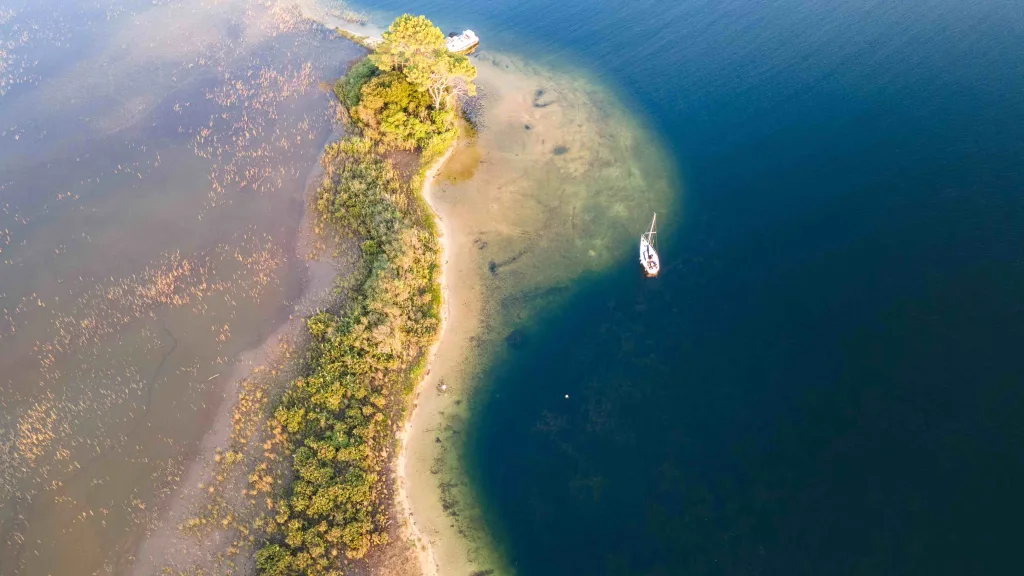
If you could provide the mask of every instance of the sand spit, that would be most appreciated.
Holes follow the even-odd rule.
[[[471,58],[477,68],[480,97],[473,114],[479,133],[471,139],[463,138],[427,180],[423,192],[440,223],[443,266],[443,326],[402,433],[396,469],[396,508],[404,514],[403,535],[415,545],[423,575],[471,574],[489,570],[506,574],[514,571],[502,557],[499,544],[489,535],[463,471],[462,428],[472,396],[477,391],[479,370],[514,344],[514,327],[560,301],[579,276],[602,269],[633,254],[633,239],[652,209],[671,214],[673,176],[659,142],[600,84],[576,72],[568,74],[530,65],[520,59],[488,51],[486,47]],[[380,25],[349,23],[317,0],[301,0],[304,14],[329,26],[367,37],[380,36]]]

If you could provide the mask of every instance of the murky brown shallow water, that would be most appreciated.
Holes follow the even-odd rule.
[[[317,84],[336,77],[359,50],[302,18],[284,2],[234,0],[217,2],[97,0],[90,2],[7,2],[0,12],[0,133],[0,467],[0,575],[123,573],[141,538],[157,518],[211,425],[234,365],[245,351],[258,346],[286,320],[304,287],[306,264],[297,251],[297,231],[305,209],[305,182],[330,131],[330,98]]]

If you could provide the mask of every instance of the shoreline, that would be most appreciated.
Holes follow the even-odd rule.
[[[412,406],[406,415],[398,436],[399,450],[395,460],[396,477],[395,482],[396,506],[402,516],[402,527],[416,544],[415,548],[422,576],[438,576],[439,570],[433,547],[418,528],[407,487],[408,480],[406,469],[409,436],[412,432],[412,423],[419,408],[418,399],[421,391],[429,376],[449,324],[449,291],[447,282],[448,272],[448,258],[450,251],[447,226],[438,209],[431,200],[431,191],[434,181],[458,147],[461,137],[461,130],[460,136],[426,173],[420,193],[432,213],[432,217],[438,230],[437,239],[439,247],[440,273],[438,279],[441,293],[440,312],[440,324],[435,340],[426,352],[423,375],[412,391]]]

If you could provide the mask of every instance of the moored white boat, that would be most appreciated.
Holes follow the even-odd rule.
[[[457,53],[466,51],[476,46],[480,41],[477,35],[471,30],[466,30],[459,34],[451,32],[446,40],[447,49],[451,52]]]
[[[660,259],[657,251],[656,228],[655,230],[656,218],[655,213],[649,230],[641,235],[639,253],[640,257],[640,261],[648,277],[656,277],[660,271]]]

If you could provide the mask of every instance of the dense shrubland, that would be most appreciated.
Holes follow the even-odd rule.
[[[436,147],[435,139],[445,145],[454,137],[454,114],[449,110],[433,108],[429,97],[406,79],[402,73],[393,71],[381,74],[371,79],[363,86],[358,104],[351,111],[352,119],[357,122],[366,136],[374,140],[384,149],[401,149],[410,150]]]
[[[352,66],[347,76],[336,83],[335,93],[349,117],[348,138],[327,146],[322,159],[324,177],[315,197],[315,209],[323,227],[358,239],[361,257],[342,310],[317,314],[307,320],[309,339],[305,375],[291,383],[275,411],[272,425],[283,438],[292,462],[290,481],[274,501],[268,542],[255,556],[262,575],[341,575],[342,558],[361,558],[374,546],[385,542],[389,497],[388,466],[408,391],[412,389],[424,362],[424,352],[438,332],[440,307],[438,245],[432,216],[418,192],[426,166],[437,160],[457,137],[455,104],[459,92],[471,92],[474,71],[465,58],[446,53],[442,33],[422,17],[402,16],[392,26],[374,55]],[[419,151],[422,166],[412,182],[404,181],[387,160],[392,150]],[[454,65],[460,77],[450,80],[440,99],[432,91],[437,70],[452,70]]]

